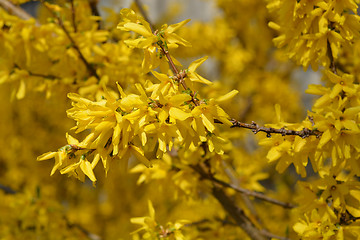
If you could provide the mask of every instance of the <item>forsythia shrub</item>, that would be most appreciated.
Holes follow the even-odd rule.
[[[2,114],[0,123],[2,154],[0,160],[0,239],[302,239],[360,239],[360,89],[359,85],[360,39],[360,18],[357,14],[359,0],[214,0],[221,13],[210,22],[190,22],[185,20],[172,24],[151,22],[139,0],[118,12],[106,8],[106,17],[100,16],[96,0],[80,0],[38,1],[38,18],[33,18],[19,7],[24,1],[0,0],[0,83]],[[303,70],[316,72],[322,76],[322,82],[309,85],[306,93],[318,96],[306,113],[301,102],[301,93],[294,86],[293,76]],[[208,58],[213,69],[209,72]],[[78,181],[61,175],[76,177]]]

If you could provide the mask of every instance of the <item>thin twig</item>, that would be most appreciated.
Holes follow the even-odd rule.
[[[78,52],[79,56],[82,61],[86,66],[91,75],[97,78],[98,82],[100,81],[100,78],[96,72],[96,70],[86,59],[83,55],[73,38],[71,36],[68,30],[66,29],[64,24],[60,17],[55,14],[44,2],[43,0],[42,2],[44,5],[52,15],[53,17],[57,19],[59,25],[63,30],[66,35],[70,41],[72,45],[73,48]]]
[[[253,191],[243,188],[236,186],[233,184],[224,182],[224,181],[218,179],[211,175],[206,173],[200,166],[191,166],[194,170],[200,174],[203,178],[211,180],[225,187],[231,188],[232,189],[238,192],[245,194],[249,196],[252,196],[258,199],[269,202],[270,203],[281,206],[285,208],[289,208],[290,209],[296,207],[296,206],[290,203],[286,203],[279,200],[274,199],[263,194],[258,192]]]
[[[281,206],[285,208],[289,208],[290,209],[296,207],[296,206],[290,203],[286,203],[276,199],[274,199],[263,194],[258,192],[253,191],[243,188],[233,185],[235,184],[230,184],[222,181],[214,177],[212,177],[211,180],[221,185],[232,189],[238,192],[245,194],[249,196],[252,196],[258,199],[269,202],[270,203]]]
[[[20,7],[15,5],[8,0],[0,0],[0,6],[5,9],[5,10],[11,14],[16,16],[24,20],[27,20],[33,18],[30,14],[25,11]],[[36,20],[36,25],[40,25],[39,24]]]
[[[76,18],[75,18],[76,16],[75,15],[74,0],[70,0],[71,12],[72,18],[72,22],[74,30],[74,32],[77,32]]]
[[[53,80],[59,78],[53,75],[47,75],[39,73],[34,73],[26,69],[21,68],[20,66],[15,63],[14,64],[14,68],[18,68],[19,70],[23,70],[27,71],[27,72],[30,76],[39,77],[45,78]]]
[[[267,133],[267,137],[271,137],[271,134],[281,134],[282,136],[289,135],[296,135],[302,137],[300,138],[305,138],[310,136],[312,135],[318,137],[322,136],[322,132],[321,132],[317,130],[312,130],[307,128],[303,128],[301,131],[289,130],[282,128],[278,129],[276,128],[260,126],[253,121],[252,123],[244,123],[234,119],[231,120],[232,124],[231,128],[239,127],[240,128],[245,128],[250,129],[256,134],[259,132],[263,132]]]

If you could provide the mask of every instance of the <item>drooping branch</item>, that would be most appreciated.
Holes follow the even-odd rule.
[[[231,120],[232,124],[231,128],[235,128],[236,127],[250,129],[256,134],[259,132],[263,132],[267,133],[267,137],[271,137],[271,134],[281,134],[282,136],[289,135],[296,135],[302,137],[300,138],[305,138],[311,136],[313,136],[320,137],[323,133],[317,130],[312,130],[307,128],[303,128],[303,129],[299,131],[293,130],[288,130],[284,128],[276,129],[278,128],[267,127],[261,126],[257,124],[257,123],[253,121],[252,123],[244,123],[234,119]]]

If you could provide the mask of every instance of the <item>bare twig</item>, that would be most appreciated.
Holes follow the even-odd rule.
[[[277,128],[266,127],[260,126],[254,122],[250,123],[244,123],[234,119],[230,120],[233,124],[232,128],[238,127],[240,128],[244,128],[251,129],[255,134],[259,132],[263,132],[267,133],[267,137],[271,137],[271,134],[281,134],[282,136],[289,135],[296,135],[302,137],[300,138],[305,138],[310,136],[312,135],[318,137],[322,136],[322,132],[321,132],[317,130],[312,130],[307,128],[303,128],[301,131],[289,130],[288,130],[284,128],[276,129]]]
[[[74,30],[74,32],[77,32],[76,18],[75,14],[74,1],[75,0],[70,0],[71,11],[72,21],[73,26]]]
[[[91,75],[97,78],[98,82],[100,81],[100,78],[96,72],[96,70],[86,59],[83,55],[73,38],[71,36],[68,30],[66,29],[64,24],[60,17],[55,14],[45,3],[44,5],[52,15],[55,19],[57,19],[59,25],[63,30],[66,35],[70,41],[72,45],[72,46],[78,53],[80,58],[87,68]],[[44,3],[44,1],[41,2]]]
[[[289,208],[290,209],[296,207],[296,206],[290,203],[286,203],[272,198],[265,195],[261,193],[253,191],[236,186],[233,184],[227,183],[223,181],[218,179],[211,175],[207,173],[199,166],[191,166],[194,170],[200,174],[202,178],[208,179],[213,181],[225,187],[231,188],[236,191],[244,194],[250,196],[252,196],[258,199],[274,204],[281,206],[285,208]]]
[[[0,6],[5,9],[5,10],[11,14],[12,14],[24,20],[27,20],[33,18],[30,14],[25,11],[20,7],[15,5],[8,0],[0,0]],[[36,20],[36,24],[39,25],[39,24]]]
[[[26,69],[21,68],[20,66],[15,63],[14,62],[14,67],[20,69],[20,70],[24,70],[27,71],[27,72],[30,76],[39,77],[45,78],[53,80],[59,78],[53,75],[47,75],[39,73],[34,73]]]
[[[296,207],[296,206],[290,203],[286,203],[276,199],[274,199],[263,194],[258,192],[253,191],[243,188],[233,185],[235,184],[230,184],[222,181],[214,177],[212,177],[211,180],[221,185],[226,187],[231,188],[236,191],[242,193],[246,195],[251,196],[264,201],[290,209]]]

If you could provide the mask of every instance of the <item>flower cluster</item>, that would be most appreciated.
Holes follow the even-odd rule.
[[[174,145],[181,147],[186,150],[192,147],[197,147],[202,142],[209,141],[209,151],[222,154],[218,133],[214,123],[216,119],[225,124],[231,125],[227,115],[216,103],[215,99],[201,100],[195,98],[198,104],[193,103],[193,98],[187,93],[178,92],[179,87],[168,77],[160,75],[161,83],[152,85],[148,88],[153,92],[149,98],[144,88],[140,84],[136,84],[139,94],[126,94],[118,84],[120,96],[105,90],[103,99],[99,101],[92,101],[75,94],[69,94],[69,98],[73,101],[73,108],[68,110],[68,116],[77,121],[77,125],[74,129],[77,134],[90,129],[89,133],[81,143],[68,134],[68,145],[55,152],[50,152],[39,156],[38,160],[45,160],[55,157],[56,162],[52,172],[60,168],[62,174],[71,173],[83,180],[81,173],[85,174],[94,182],[96,180],[92,170],[101,158],[106,172],[114,157],[126,162],[132,154],[148,167],[152,164],[146,156],[145,152],[155,152],[156,158],[161,158],[166,151],[171,151]],[[93,160],[89,161],[90,156]]]
[[[360,27],[360,18],[357,14],[358,2],[354,0],[346,1],[327,0],[317,1],[306,0],[294,1],[274,1],[270,0],[268,3],[268,9],[273,12],[276,12],[277,18],[276,22],[270,22],[269,26],[279,32],[279,36],[273,39],[276,46],[280,48],[286,47],[286,51],[289,57],[295,60],[297,64],[302,65],[305,69],[310,65],[314,70],[318,69],[318,65],[330,67],[331,60],[327,57],[331,54],[332,58],[337,59],[342,48],[348,48],[360,37],[359,33]]]

